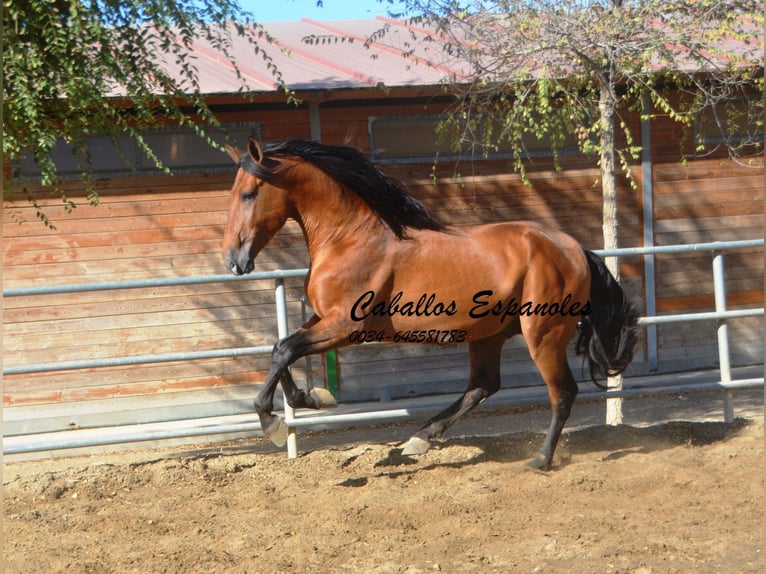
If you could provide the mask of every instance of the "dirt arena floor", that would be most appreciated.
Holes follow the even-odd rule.
[[[417,426],[412,422],[301,436],[302,455],[293,460],[260,438],[196,447],[179,447],[9,463],[4,468],[4,553],[6,573],[159,573],[354,574],[470,572],[597,574],[616,573],[644,574],[699,573],[742,574],[764,572],[764,431],[762,409],[730,424],[706,421],[648,424],[630,423],[616,427],[574,422],[562,440],[552,472],[543,474],[526,470],[525,463],[541,444],[548,410],[481,409],[456,428],[447,441],[418,458],[402,457],[397,445]]]

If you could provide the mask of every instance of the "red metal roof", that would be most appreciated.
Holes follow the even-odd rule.
[[[470,78],[469,65],[448,55],[432,31],[407,21],[378,17],[374,19],[319,22],[305,18],[296,22],[269,23],[263,26],[273,40],[270,44],[264,37],[257,40],[258,51],[249,40],[238,35],[232,24],[228,24],[235,60],[248,89],[257,92],[276,91],[278,83],[268,64],[269,60],[281,74],[286,86],[295,91],[377,87],[434,86],[445,82]],[[199,76],[200,90],[205,95],[234,94],[243,88],[229,59],[204,39],[198,39],[191,46]],[[763,34],[754,31],[753,39],[734,39],[745,60],[751,61],[755,52],[757,62],[763,52]],[[182,80],[181,67],[167,60],[164,65],[171,74]],[[680,69],[686,69],[691,65],[684,57],[684,50],[679,48],[679,57],[675,64]]]
[[[305,90],[366,88],[382,85],[390,87],[439,85],[447,77],[461,77],[466,71],[465,66],[448,60],[437,44],[424,41],[426,32],[403,22],[379,17],[375,19],[321,22],[305,19],[295,22],[271,23],[263,26],[274,39],[273,44],[261,39],[258,44],[263,52],[257,53],[249,42],[232,31],[233,51],[239,70],[253,91],[271,91],[277,89],[277,80],[268,68],[264,55],[270,57],[289,88],[296,91]],[[194,63],[199,72],[201,92],[209,95],[235,93],[242,87],[232,65],[220,52],[201,38],[192,45],[196,58]],[[365,44],[365,39],[387,26],[387,31],[383,39]],[[168,71],[177,72],[172,64],[167,63]]]

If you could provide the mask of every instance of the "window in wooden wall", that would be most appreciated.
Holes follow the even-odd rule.
[[[739,97],[711,106],[707,106],[698,113],[695,123],[695,140],[699,146],[698,151],[709,151],[725,144],[737,148],[752,148],[753,153],[761,153],[763,149],[763,143],[764,137],[762,119],[763,108],[761,103],[746,97]]]
[[[444,116],[432,115],[420,115],[418,116],[373,116],[368,119],[370,150],[373,157],[381,161],[431,161],[438,155],[444,159],[471,158],[481,157],[500,158],[511,156],[511,148],[507,144],[485,154],[479,145],[467,140],[460,152],[455,152],[448,142],[443,142],[438,133],[438,127]],[[539,139],[528,133],[521,142],[527,157],[549,157],[553,155],[551,143],[547,138]],[[568,137],[559,151],[559,155],[571,155],[579,153],[576,139],[574,135]]]
[[[151,129],[143,133],[144,140],[162,162],[174,173],[197,173],[230,170],[233,165],[231,158],[224,152],[213,148],[191,128],[174,126]],[[89,139],[88,144],[92,162],[92,177],[128,177],[138,175],[158,175],[162,173],[155,164],[130,136],[124,135],[114,141],[108,136],[94,136]],[[260,138],[260,123],[227,123],[219,127],[206,127],[205,131],[212,140],[220,144],[226,141],[240,142],[246,141],[249,136]],[[82,170],[79,159],[73,155],[71,148],[63,139],[59,139],[53,151],[53,159],[56,164],[58,176],[62,179],[74,179],[80,176]],[[40,169],[32,156],[26,156],[14,165],[14,180],[33,180],[40,175]]]

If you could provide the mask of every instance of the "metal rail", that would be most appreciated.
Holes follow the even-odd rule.
[[[734,420],[731,394],[734,389],[763,385],[763,378],[732,382],[729,358],[727,319],[764,315],[764,308],[727,310],[724,281],[723,250],[763,247],[764,239],[750,240],[607,250],[593,250],[603,257],[616,257],[669,253],[713,251],[713,279],[716,310],[712,312],[674,314],[644,317],[639,318],[639,325],[652,325],[686,321],[719,320],[718,341],[721,380],[717,383],[700,383],[654,389],[634,389],[588,394],[591,398],[616,398],[651,393],[721,389],[725,391],[724,418],[728,421]],[[296,269],[254,273],[246,276],[220,275],[185,277],[4,289],[3,297],[32,296],[80,292],[160,287],[247,280],[275,280],[275,302],[277,307],[278,337],[284,337],[288,334],[284,279],[304,277],[309,269]],[[164,354],[11,366],[3,367],[3,375],[9,375],[130,365],[261,354],[270,353],[272,346],[264,346]],[[296,418],[292,410],[286,406],[285,417],[289,430],[287,449],[290,457],[298,456],[295,428],[321,424],[336,424],[401,418],[412,414],[412,409],[396,409],[363,413],[312,416]],[[206,424],[196,429],[175,430],[169,429],[159,433],[163,439],[256,430],[257,423],[249,422],[245,427],[233,425],[222,431],[219,426]],[[108,436],[92,438],[92,445],[159,439],[154,432],[145,438],[128,433],[123,441]],[[9,444],[4,441],[4,452],[8,453],[47,450],[55,447],[42,445],[27,447]],[[72,448],[85,445],[66,439],[57,443],[56,449]]]
[[[3,289],[3,298],[13,297],[100,291],[111,290],[131,289],[178,286],[210,283],[231,282],[250,280],[279,279],[305,277],[308,272],[308,268],[288,270],[279,270],[241,275],[226,274],[199,276],[141,279],[141,280],[83,283],[77,284],[49,285],[38,287],[31,287]]]
[[[254,414],[160,423],[150,423],[101,428],[86,429],[4,437],[3,451],[5,455],[19,455],[58,450],[188,438],[216,435],[254,433],[262,431],[260,423]],[[416,406],[332,414],[305,413],[290,422],[291,429],[324,427],[364,423],[397,421],[427,416],[440,410],[455,399],[454,395],[431,402],[428,406]],[[623,398],[677,393],[742,390],[762,386],[764,379],[743,379],[724,385],[717,383],[695,383],[605,392],[580,392],[578,400],[602,400],[616,396]],[[487,400],[487,405],[498,406],[510,405],[521,406],[543,404],[547,399],[542,395],[535,397],[505,399],[495,396]]]

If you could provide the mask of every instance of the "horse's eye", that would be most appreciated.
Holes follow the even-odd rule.
[[[257,196],[257,190],[252,190],[254,191],[249,191],[241,193],[241,201],[246,203],[251,202],[255,200]]]

